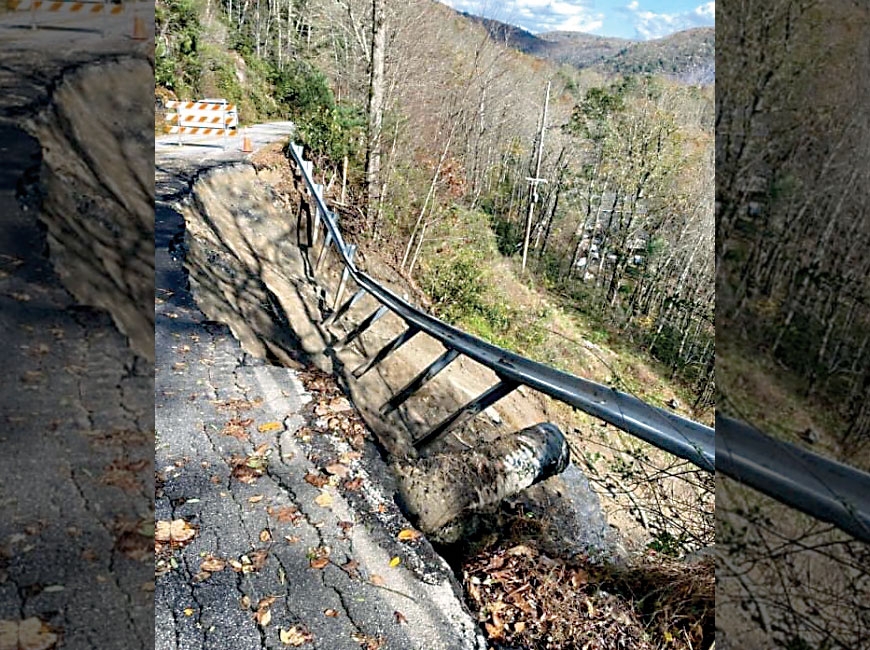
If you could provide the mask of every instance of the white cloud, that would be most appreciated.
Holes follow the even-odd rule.
[[[482,15],[511,24],[515,24],[534,33],[554,31],[574,31],[591,32],[601,28],[604,22],[604,14],[592,10],[593,0],[515,0],[500,2],[489,2],[485,0],[441,0],[446,4],[460,11],[464,11],[476,15]]]
[[[638,0],[633,0],[626,6],[625,10],[630,16],[638,37],[645,40],[659,38],[678,31],[701,26],[712,26],[715,18],[715,1],[705,3],[690,11],[675,13],[658,13],[641,9]]]

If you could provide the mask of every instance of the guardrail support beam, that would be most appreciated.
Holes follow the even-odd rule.
[[[359,289],[344,305],[336,311],[333,311],[328,317],[323,320],[322,325],[326,327],[332,325],[346,315],[350,310],[367,292],[363,289]]]
[[[313,271],[316,274],[319,270],[326,256],[326,254],[332,242],[332,233],[328,232],[324,241],[323,245],[319,254],[315,265]]]
[[[508,379],[504,379],[479,396],[466,404],[454,413],[446,418],[434,428],[419,439],[414,441],[414,447],[419,449],[429,444],[445,433],[466,423],[481,412],[509,394],[518,387],[519,383]]]
[[[368,361],[363,364],[353,371],[353,376],[357,379],[359,379],[372,368],[385,360],[390,355],[421,331],[415,326],[411,326],[383,347]]]
[[[338,308],[340,301],[342,297],[350,274],[350,270],[348,266],[344,266],[338,288],[337,288],[335,300],[333,306],[333,311]],[[353,260],[357,248],[356,245],[350,245],[347,252],[349,260]]]
[[[380,412],[382,416],[388,415],[394,411],[459,356],[459,352],[454,349],[448,349],[429,366],[419,374],[392,398],[381,407]]]
[[[384,315],[389,311],[387,307],[382,305],[378,309],[363,320],[350,332],[346,336],[343,340],[332,346],[335,351],[340,350],[352,342]]]

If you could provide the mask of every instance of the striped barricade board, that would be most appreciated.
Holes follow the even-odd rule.
[[[237,135],[238,131],[236,128],[229,128],[225,130],[221,128],[201,127],[173,126],[168,126],[166,129],[166,133],[173,134],[183,134],[209,136],[224,135],[233,136]]]
[[[183,134],[208,136],[221,135],[235,136],[238,131],[238,115],[236,105],[220,100],[178,101],[166,101],[165,107],[176,110],[165,115],[166,132],[172,134]]]
[[[7,0],[7,8],[11,11],[19,11],[40,12],[101,15],[117,15],[124,12],[124,4],[107,3],[99,0],[87,2],[77,1],[27,0]]]

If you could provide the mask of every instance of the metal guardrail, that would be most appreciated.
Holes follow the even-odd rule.
[[[716,469],[723,474],[822,521],[832,524],[860,540],[870,542],[870,475],[852,467],[822,457],[792,444],[775,439],[740,421],[717,413],[716,419],[717,449]]]
[[[443,343],[447,351],[382,406],[383,415],[396,409],[461,354],[495,371],[500,381],[451,415],[413,443],[420,448],[479,413],[522,384],[610,423],[618,428],[711,472],[718,471],[795,509],[832,524],[859,539],[870,542],[870,475],[768,436],[739,421],[717,415],[718,444],[713,429],[648,404],[635,397],[517,355],[468,334],[412,306],[354,265],[355,246],[345,243],[335,216],[327,207],[322,196],[323,187],[313,181],[311,162],[303,159],[301,146],[290,144],[291,153],[317,206],[308,244],[314,249],[322,220],[326,233],[314,269],[316,273],[332,244],[344,266],[331,314],[323,321],[326,326],[341,319],[367,293],[382,305],[357,325],[336,347],[347,345],[390,310],[405,322],[408,327],[352,373],[359,378],[422,331]],[[340,299],[350,278],[359,288],[344,304]]]
[[[333,245],[344,266],[332,313],[323,323],[331,324],[342,318],[366,293],[375,298],[382,306],[359,324],[339,345],[346,345],[390,310],[408,324],[408,329],[385,346],[353,374],[360,377],[422,331],[441,342],[447,351],[381,407],[385,415],[396,409],[461,354],[493,370],[501,381],[462,407],[414,442],[416,447],[425,446],[448,431],[464,423],[521,385],[526,386],[590,414],[654,445],[712,472],[715,466],[714,433],[713,429],[648,404],[630,395],[531,360],[470,335],[418,309],[389,290],[355,266],[353,259],[355,248],[344,241],[335,216],[327,207],[322,196],[322,187],[313,180],[311,163],[303,159],[301,146],[290,144],[291,155],[301,171],[316,206],[309,245],[315,247],[321,221],[325,228],[324,240],[314,268],[319,269],[329,248]],[[360,288],[348,301],[339,305],[345,286],[350,278]]]

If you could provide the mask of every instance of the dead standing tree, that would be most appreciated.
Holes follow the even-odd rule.
[[[370,82],[368,108],[368,126],[365,176],[367,191],[367,225],[371,233],[377,230],[377,218],[381,197],[381,181],[380,177],[381,165],[381,154],[384,94],[384,79],[386,44],[386,19],[385,10],[386,0],[372,0],[372,30],[370,68]]]

